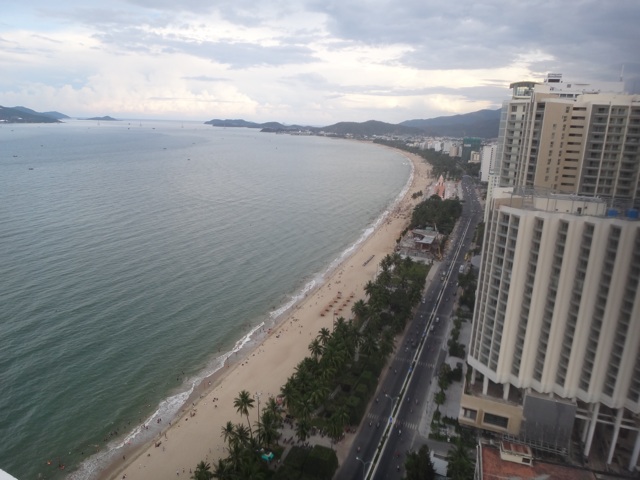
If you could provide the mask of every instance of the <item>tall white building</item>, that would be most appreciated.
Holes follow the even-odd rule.
[[[623,457],[629,470],[637,468],[640,451],[640,224],[637,213],[640,202],[640,96],[606,93],[607,88],[581,84],[562,84],[560,76],[550,76],[545,83],[519,82],[511,85],[513,97],[503,105],[496,165],[490,182],[485,213],[485,233],[468,361],[473,373],[461,401],[460,423],[504,434],[522,441],[567,452],[575,427],[579,429],[584,456],[590,456],[594,438],[605,439],[608,463]]]
[[[473,370],[470,390],[476,389],[476,395],[463,395],[461,422],[467,424],[565,448],[576,420],[583,422],[584,454],[588,456],[595,433],[609,438],[609,463],[617,448],[630,451],[629,468],[636,466],[640,449],[640,274],[640,223],[637,210],[621,212],[610,209],[604,201],[588,197],[518,192],[511,188],[500,188],[495,191],[486,228],[468,361]],[[549,426],[541,427],[554,409],[563,413],[564,426],[552,417]],[[542,405],[533,409],[527,413],[527,401]],[[617,442],[623,429],[625,441]]]
[[[582,195],[593,195],[608,199],[622,206],[640,206],[640,95],[623,95],[621,83],[598,85],[575,83],[563,83],[560,75],[551,75],[541,84],[530,82],[519,82],[512,84],[512,98],[503,104],[497,163],[501,186],[533,186],[559,193],[576,193]]]
[[[492,173],[494,170],[496,159],[497,148],[497,144],[490,144],[482,146],[481,152],[481,182],[488,182],[490,173]]]

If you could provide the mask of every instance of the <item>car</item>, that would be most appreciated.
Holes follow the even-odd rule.
[[[436,321],[435,319],[436,323],[439,323],[440,320],[439,317],[436,317]]]

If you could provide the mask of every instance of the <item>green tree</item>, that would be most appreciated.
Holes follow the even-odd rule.
[[[474,463],[467,449],[464,445],[462,439],[459,437],[455,440],[453,448],[449,452],[447,456],[448,465],[447,470],[447,477],[451,480],[465,480],[473,478],[474,470]]]
[[[234,406],[238,414],[246,416],[250,435],[253,436],[250,423],[249,416],[249,409],[253,408],[254,401],[249,392],[243,389],[239,394],[234,400]]]
[[[310,435],[311,428],[311,424],[308,419],[303,418],[299,420],[296,424],[295,431],[296,436],[300,442],[304,442]]]
[[[408,454],[405,462],[406,478],[408,480],[434,480],[436,475],[435,469],[431,458],[429,449],[427,445],[422,445],[418,452],[413,451]]]
[[[360,299],[355,302],[354,303],[351,310],[354,315],[360,320],[364,320],[367,314],[368,310],[366,303],[361,299]]]
[[[191,477],[192,479],[197,480],[209,480],[215,477],[211,469],[210,464],[203,461],[198,463]]]
[[[313,356],[317,361],[320,356],[321,356],[323,351],[323,347],[318,338],[315,338],[309,345],[309,350]]]
[[[327,426],[327,431],[328,435],[331,440],[331,445],[332,451],[334,445],[342,438],[343,432],[343,428],[342,423],[338,417],[334,415],[329,420]]]
[[[323,346],[327,346],[326,345],[328,341],[331,337],[331,333],[329,329],[325,327],[321,328],[316,338],[318,339]]]
[[[257,435],[260,442],[265,446],[269,446],[277,442],[280,436],[279,429],[281,425],[281,418],[278,414],[274,413],[270,410],[265,409],[262,416],[262,421],[257,426]]]
[[[226,425],[222,427],[222,429],[221,436],[222,436],[225,443],[231,444],[235,437],[235,426],[231,421],[227,421]]]
[[[212,478],[223,480],[230,480],[234,478],[234,474],[228,463],[227,459],[218,459],[217,463],[214,467],[212,474]]]
[[[441,390],[435,395],[434,400],[437,406],[443,405],[446,399],[446,395],[444,391],[442,390]]]

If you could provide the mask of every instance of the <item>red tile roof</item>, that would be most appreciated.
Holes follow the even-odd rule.
[[[596,476],[591,472],[568,466],[564,466],[547,463],[534,459],[532,466],[501,460],[499,449],[485,444],[481,444],[482,480],[495,480],[509,478],[527,480],[531,480],[537,477],[545,478],[544,475],[548,475],[547,480],[596,480]],[[511,444],[513,448],[516,445]]]

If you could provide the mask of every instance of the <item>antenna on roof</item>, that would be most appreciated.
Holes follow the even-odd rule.
[[[623,82],[624,70],[625,65],[623,63],[622,66],[620,76],[620,82]]]

